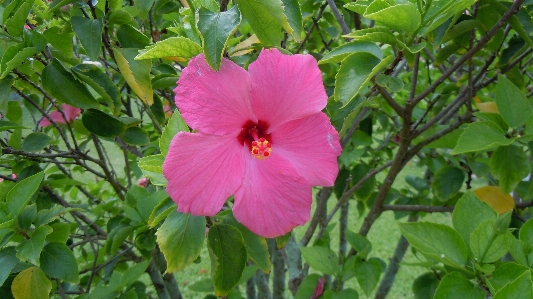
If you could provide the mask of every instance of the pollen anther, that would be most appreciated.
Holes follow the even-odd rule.
[[[270,142],[264,138],[263,137],[258,140],[252,142],[252,147],[251,152],[254,157],[261,160],[265,159],[269,157],[272,151],[272,146]]]

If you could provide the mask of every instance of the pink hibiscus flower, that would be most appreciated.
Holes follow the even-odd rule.
[[[64,124],[68,121],[69,123],[75,120],[81,113],[81,109],[79,108],[73,107],[67,104],[62,104],[63,113],[64,113],[67,120],[64,119],[62,115],[59,111],[54,111],[49,114],[49,116],[55,121],[53,122]],[[50,126],[52,124],[51,123],[47,118],[43,117],[44,118],[40,121],[39,126],[44,127]]]
[[[296,226],[306,223],[309,219],[312,200],[312,185],[332,186],[338,173],[337,157],[341,152],[338,134],[332,126],[328,118],[321,110],[326,106],[327,97],[316,60],[310,55],[285,55],[273,48],[261,52],[257,60],[250,65],[248,72],[231,61],[224,58],[219,71],[212,71],[202,54],[192,59],[182,73],[176,89],[176,104],[185,122],[198,133],[179,132],[173,139],[163,166],[163,172],[168,181],[167,192],[178,205],[178,211],[195,215],[213,216],[218,213],[229,196],[234,195],[233,211],[235,218],[253,232],[266,237],[273,237],[285,234]]]

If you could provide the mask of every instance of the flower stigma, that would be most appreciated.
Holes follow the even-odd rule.
[[[264,138],[259,138],[259,140],[255,141],[252,142],[252,147],[251,152],[254,157],[261,160],[265,159],[269,157],[272,151],[271,144],[269,141]]]
[[[247,121],[243,126],[241,132],[238,137],[239,142],[244,145],[249,147],[250,151],[255,158],[262,160],[267,158],[271,155],[272,149],[271,135],[267,133],[269,124],[260,120],[256,122],[251,121]]]

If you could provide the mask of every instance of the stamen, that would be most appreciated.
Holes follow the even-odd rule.
[[[270,142],[264,138],[263,137],[258,140],[252,142],[252,148],[251,152],[254,157],[261,160],[265,159],[269,157],[272,151],[272,146]]]

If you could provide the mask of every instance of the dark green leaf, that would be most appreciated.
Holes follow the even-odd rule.
[[[356,52],[366,52],[371,54],[375,56],[381,60],[383,56],[382,51],[375,43],[366,41],[353,41],[340,46],[334,49],[324,56],[319,62],[319,64],[332,63],[338,63],[348,56]]]
[[[16,256],[16,254],[15,247],[6,247],[1,249],[0,250],[0,265],[2,265],[0,268],[0,286],[2,286],[8,277],[11,272],[11,271],[19,261],[19,260]]]
[[[391,5],[384,1],[375,1],[368,6],[365,12],[364,17],[384,24],[396,30],[403,30],[407,32],[413,32],[421,25],[421,16],[415,4],[414,3],[410,3]]]
[[[314,273],[306,276],[303,280],[299,287],[294,299],[308,299],[312,297],[314,293],[316,287],[318,283],[318,280],[322,277],[318,274]]]
[[[129,24],[122,24],[117,30],[116,34],[118,40],[123,48],[137,48],[142,49],[150,44],[150,39],[145,35],[141,31]]]
[[[433,192],[438,199],[442,201],[446,201],[459,192],[462,186],[466,176],[463,170],[459,168],[451,166],[444,166],[435,173],[432,185]]]
[[[333,275],[339,273],[340,269],[338,263],[338,258],[336,254],[330,249],[325,247],[317,246],[310,247],[300,247],[300,250],[304,259],[310,266],[312,268],[325,274]]]
[[[97,61],[101,46],[103,28],[102,19],[91,19],[79,16],[73,16],[71,19],[71,24],[73,30],[79,38],[81,43],[87,54],[93,61]]]
[[[477,122],[469,124],[458,139],[456,147],[452,150],[451,154],[457,154],[476,151],[481,151],[488,150],[496,146],[501,145],[505,146],[511,144],[514,140],[505,138],[505,132],[501,131],[499,127],[492,122],[484,121],[486,122]]]
[[[93,88],[104,100],[111,110],[115,112],[115,116],[119,113],[121,104],[119,96],[119,91],[115,84],[101,69],[94,65],[86,64],[79,64],[72,67],[71,70],[83,81]]]
[[[346,239],[351,246],[356,250],[358,255],[364,257],[366,257],[370,252],[372,248],[372,245],[368,239],[364,236],[360,234],[355,233],[350,230],[346,230]]]
[[[34,194],[38,191],[44,176],[44,172],[39,172],[39,173],[24,179],[24,180],[18,182],[7,194],[6,199],[7,207],[7,211],[14,217],[18,216],[23,207],[28,203]]]
[[[159,142],[160,149],[163,156],[164,157],[167,155],[171,142],[175,135],[179,132],[190,132],[188,127],[182,118],[178,110],[176,110],[168,122],[166,127],[164,129]]]
[[[368,199],[374,190],[375,182],[376,182],[375,177],[372,177],[366,181],[362,186],[355,191],[356,197],[360,200],[364,200]],[[355,166],[351,171],[352,181],[352,186],[355,185],[364,177],[371,171],[371,167],[365,163],[360,163]]]
[[[504,193],[510,193],[518,184],[521,181],[529,174],[530,169],[529,165],[530,165],[529,159],[523,150],[519,147],[515,145],[510,145],[506,146],[500,146],[492,154],[489,165],[492,173],[495,178],[499,179],[499,186]]]
[[[438,278],[434,272],[427,272],[417,277],[414,281],[412,286],[412,290],[414,294],[414,299],[422,299],[433,298],[436,290],[440,282],[439,278]]]
[[[123,136],[122,137],[123,141],[131,145],[139,146],[143,146],[149,144],[150,140],[147,132],[145,131],[141,128],[137,127],[130,127],[125,131]]]
[[[67,245],[55,242],[50,242],[43,249],[40,256],[40,262],[41,268],[44,272],[52,277],[71,282],[76,283],[79,281],[78,266],[76,259],[73,252]]]
[[[287,31],[291,34],[290,27],[284,14],[283,2],[280,0],[235,0],[244,17],[250,25],[262,44],[270,46],[279,46],[283,36],[282,27],[290,30]]]
[[[122,134],[126,128],[123,122],[122,122],[113,116],[96,109],[87,109],[82,116],[82,123],[90,132],[103,137],[110,137],[112,138]]]
[[[139,16],[142,20],[146,20],[148,16],[148,14],[155,0],[134,0],[135,6],[137,9]]]
[[[443,277],[436,291],[434,299],[439,299],[451,298],[464,299],[485,299],[485,292],[477,286],[471,282],[465,277],[461,274],[457,272],[452,272]]]
[[[475,229],[479,227],[482,222],[489,220],[496,222],[498,217],[497,213],[486,203],[481,201],[472,192],[468,191],[459,199],[455,206],[452,216],[453,227],[458,231],[467,245],[470,245],[470,235]],[[472,211],[476,211],[476,213],[472,213]]]
[[[511,127],[516,128],[525,124],[533,113],[532,105],[522,92],[509,80],[500,74],[498,76],[498,81],[496,85],[495,100],[501,115],[507,124]]]
[[[282,0],[284,7],[284,13],[286,17],[291,30],[290,31],[286,25],[284,27],[287,31],[293,37],[296,42],[300,42],[302,40],[304,31],[303,28],[303,24],[302,15],[300,7],[298,0]]]
[[[35,133],[31,133],[24,138],[22,145],[22,150],[29,152],[37,152],[42,150],[47,146],[54,140],[46,134],[45,134],[41,132],[33,132]]]
[[[31,238],[20,243],[17,247],[17,252],[16,256],[24,261],[28,261],[35,265],[39,266],[39,257],[44,245],[46,236],[52,232],[52,229],[48,226],[40,226],[35,229]]]
[[[121,49],[114,49],[114,53],[117,61],[117,64],[121,73],[128,84],[141,100],[148,105],[153,105],[153,91],[151,85],[150,73],[151,67],[151,60],[145,60],[137,61],[134,59],[138,53],[137,49],[130,48],[128,49],[123,48]]]

